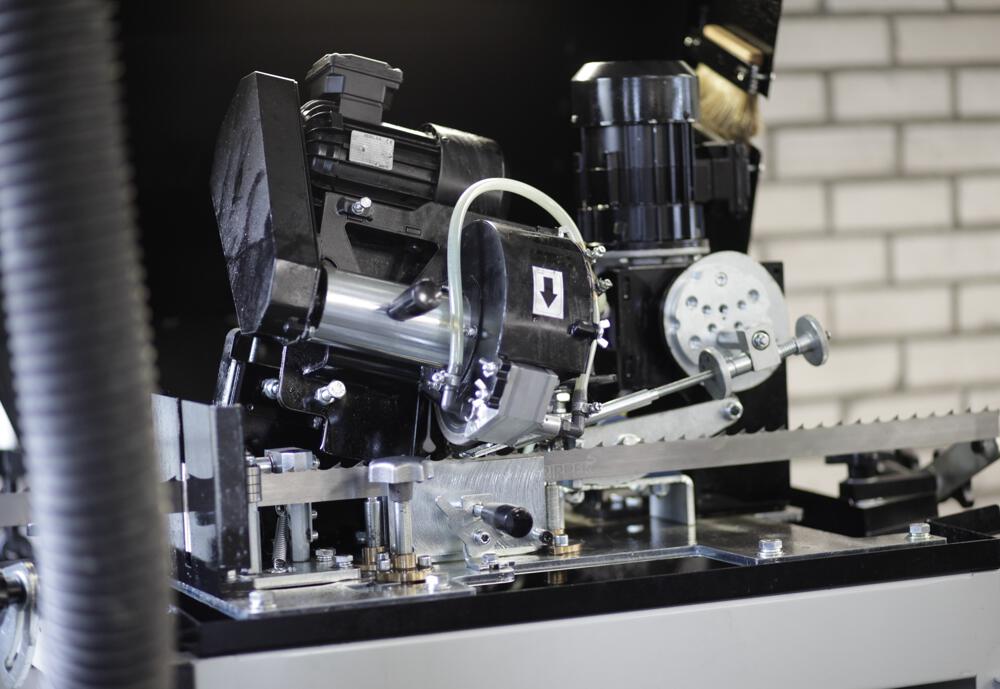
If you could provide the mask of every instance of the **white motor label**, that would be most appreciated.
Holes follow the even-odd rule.
[[[533,280],[533,307],[532,311],[534,315],[558,319],[564,319],[564,303],[563,276],[562,271],[532,266]]]
[[[394,139],[354,130],[351,133],[349,148],[349,161],[387,170],[393,169]]]

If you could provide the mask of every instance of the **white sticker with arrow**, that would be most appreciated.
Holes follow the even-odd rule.
[[[533,280],[533,307],[532,311],[534,315],[560,319],[564,319],[564,306],[563,273],[556,270],[532,266]]]

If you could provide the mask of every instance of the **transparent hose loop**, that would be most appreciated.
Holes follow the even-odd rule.
[[[507,178],[487,178],[472,184],[460,196],[454,208],[449,224],[447,250],[447,269],[450,327],[449,361],[447,370],[449,382],[461,379],[464,361],[464,305],[462,287],[461,248],[461,235],[469,208],[476,198],[484,194],[497,191],[516,194],[533,202],[547,212],[564,232],[584,251],[586,246],[582,236],[572,217],[553,199],[542,191],[525,183]],[[585,395],[593,365],[597,344],[596,338],[591,346],[585,372],[577,379],[575,389]],[[592,299],[594,324],[601,320],[597,296]]]

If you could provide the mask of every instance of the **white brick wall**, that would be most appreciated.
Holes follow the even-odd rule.
[[[951,84],[948,72],[944,70],[872,70],[839,72],[832,75],[832,111],[836,119],[847,121],[865,121],[902,118],[915,119],[945,117],[951,114]]]
[[[772,164],[778,179],[812,178],[833,175],[845,177],[856,176],[871,176],[893,173],[896,162],[896,130],[890,126],[863,126],[783,128],[771,133],[774,140]]]
[[[848,231],[882,229],[893,229],[904,230],[931,227],[947,227],[953,222],[951,183],[946,179],[905,181],[881,180],[861,183],[857,182],[834,183],[832,190],[832,221],[834,229]]]
[[[784,261],[790,314],[813,313],[833,332],[833,352],[828,366],[816,369],[800,361],[789,365],[790,423],[808,425],[1000,405],[1000,0],[786,0],[776,48],[776,72],[770,101],[761,106],[767,131],[762,140],[767,172],[760,188],[752,253],[759,258]]]

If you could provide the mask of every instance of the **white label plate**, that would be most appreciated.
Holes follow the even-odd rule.
[[[394,139],[387,137],[383,137],[353,129],[351,133],[349,148],[349,161],[391,171],[393,165]]]
[[[533,282],[533,307],[532,311],[534,315],[558,319],[564,319],[564,304],[563,273],[556,270],[532,266]]]

